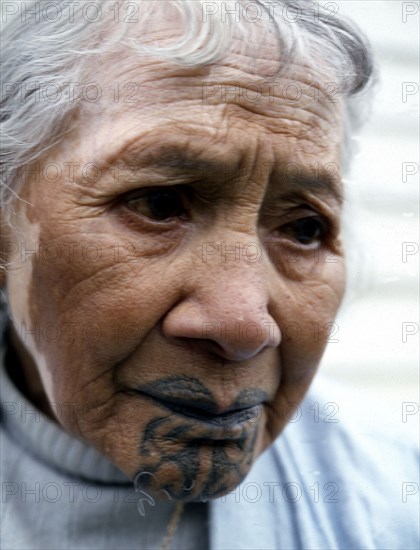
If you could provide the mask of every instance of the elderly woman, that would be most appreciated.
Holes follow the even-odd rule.
[[[370,54],[362,34],[348,22],[312,3],[191,1],[4,2],[2,129],[2,307],[3,507],[3,549],[285,548],[416,548],[415,511],[401,497],[402,482],[413,482],[415,464],[409,444],[357,435],[331,411],[320,420],[314,405],[335,399],[327,393],[305,395],[316,371],[345,289],[345,263],[341,235],[343,192],[340,174],[349,154],[350,134],[357,125],[372,73]]]

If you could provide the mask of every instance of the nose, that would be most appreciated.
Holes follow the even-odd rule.
[[[270,296],[263,274],[264,266],[248,264],[244,262],[230,264],[221,260],[217,266],[214,261],[210,266],[205,264],[195,271],[194,280],[184,294],[184,298],[171,309],[164,319],[162,326],[164,334],[167,338],[194,340],[197,345],[230,361],[244,361],[252,358],[266,348],[277,347],[281,340],[280,328],[269,312]]]

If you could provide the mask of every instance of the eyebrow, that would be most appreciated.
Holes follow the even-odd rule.
[[[341,185],[337,181],[338,177],[328,173],[320,173],[316,176],[312,173],[307,173],[302,169],[301,173],[294,175],[282,180],[286,188],[275,194],[279,197],[291,198],[294,196],[298,196],[303,191],[307,191],[330,196],[336,200],[340,205],[344,202],[344,198]],[[295,193],[295,188],[298,190]]]
[[[224,174],[234,174],[238,172],[238,163],[229,162],[220,154],[210,159],[209,153],[203,154],[193,150],[191,147],[187,148],[181,145],[162,145],[156,147],[148,148],[144,151],[128,150],[123,153],[119,160],[126,164],[133,171],[148,167],[152,167],[156,169],[176,171],[183,174],[190,173],[204,177],[215,176],[219,179]]]
[[[156,170],[176,172],[183,175],[188,174],[195,178],[200,177],[209,180],[215,178],[220,182],[222,177],[226,178],[223,183],[238,177],[245,164],[243,159],[234,161],[227,161],[222,150],[218,153],[213,149],[212,158],[202,145],[199,150],[194,146],[173,140],[167,141],[165,136],[160,145],[130,146],[115,154],[105,163],[110,167],[118,163],[122,163],[134,172],[151,167]],[[281,173],[281,163],[276,163],[271,170],[270,179],[273,186],[278,190],[274,194],[279,198],[302,198],[302,192],[312,191],[319,194],[329,195],[342,205],[343,197],[340,185],[337,185],[337,175],[333,176],[328,170],[321,170],[316,174],[304,166],[293,163],[298,169],[297,173],[287,174]],[[159,141],[159,135],[153,134],[153,142]],[[189,141],[190,137],[186,136],[184,141]]]

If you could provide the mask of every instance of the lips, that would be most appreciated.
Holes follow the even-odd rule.
[[[137,387],[135,392],[151,400],[174,413],[219,427],[229,427],[240,424],[258,416],[261,405],[267,396],[265,392],[257,389],[243,390],[229,407],[221,406],[206,387],[198,380],[190,377],[178,376],[163,379]]]
[[[219,414],[213,414],[201,408],[196,406],[196,403],[185,400],[179,400],[177,403],[168,401],[145,394],[144,395],[149,397],[162,406],[165,407],[173,412],[218,426],[223,427],[231,426],[235,424],[241,423],[257,416],[259,410],[258,406],[251,407],[232,410]]]

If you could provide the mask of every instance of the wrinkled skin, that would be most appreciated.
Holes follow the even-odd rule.
[[[338,177],[322,167],[340,164],[341,103],[314,101],[307,69],[295,63],[278,82],[296,81],[303,88],[301,100],[290,101],[274,88],[274,97],[265,92],[257,101],[250,101],[242,92],[257,78],[246,69],[254,63],[248,55],[237,56],[209,68],[188,70],[139,59],[133,54],[116,62],[106,58],[98,79],[104,89],[116,82],[136,82],[141,88],[140,103],[114,102],[110,92],[98,102],[85,105],[74,130],[42,163],[79,163],[79,168],[92,161],[101,166],[102,176],[91,170],[87,179],[76,166],[71,177],[66,169],[56,182],[52,176],[27,181],[14,221],[15,229],[8,228],[8,250],[20,250],[8,258],[7,287],[14,328],[14,345],[21,364],[8,366],[17,373],[21,370],[28,396],[67,430],[95,446],[133,480],[138,473],[147,480],[147,491],[184,500],[208,499],[230,491],[243,479],[256,459],[278,437],[290,415],[290,405],[300,403],[316,371],[344,291],[345,267],[340,239],[341,185]],[[228,410],[241,394],[254,391],[261,396],[257,414],[235,426],[220,429],[170,411],[157,402],[133,391],[141,386],[174,378],[200,382],[212,397],[216,413]],[[179,192],[181,211],[159,220],[141,189],[183,185]],[[321,221],[325,230],[302,244],[293,222],[310,217]],[[203,81],[236,84],[236,100],[214,93],[203,101]],[[262,75],[274,71],[277,64],[262,50],[255,65]],[[21,257],[22,246],[31,251],[38,242],[40,252]],[[302,174],[302,182],[287,176],[296,169]],[[315,165],[320,166],[320,179],[312,181]],[[287,172],[287,163],[295,163],[292,171]]]

